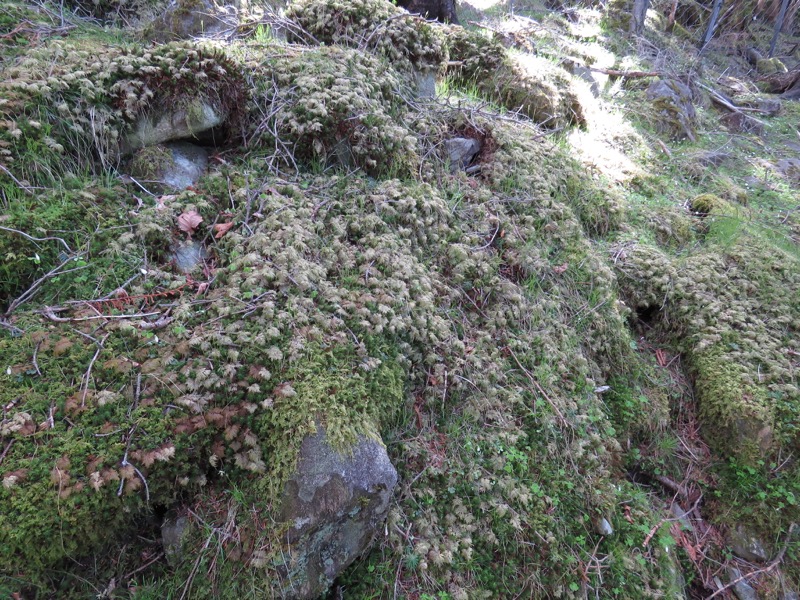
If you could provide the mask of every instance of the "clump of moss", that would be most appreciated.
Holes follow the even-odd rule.
[[[233,136],[240,134],[245,115],[245,89],[240,71],[221,51],[196,48],[187,44],[168,44],[151,48],[111,46],[104,43],[87,46],[78,41],[58,40],[28,53],[24,58],[3,70],[2,90],[6,94],[5,101],[0,107],[0,140],[4,142],[0,153],[8,167],[19,179],[34,183],[51,183],[67,172],[80,173],[105,168],[116,163],[126,130],[141,116],[159,108],[187,105],[202,97],[219,112],[228,116],[226,125]]]
[[[396,72],[377,57],[348,49],[332,47],[305,50],[296,55],[269,60],[258,68],[260,82],[274,80],[277,85],[274,96],[268,96],[255,103],[268,102],[275,110],[264,110],[273,117],[256,124],[255,136],[265,145],[284,144],[297,159],[324,165],[332,162],[362,168],[373,174],[401,174],[410,172],[418,162],[416,154],[416,138],[399,120],[406,110],[397,92],[403,87]]]
[[[438,27],[419,17],[413,16],[384,0],[297,0],[287,8],[286,16],[297,22],[310,37],[294,35],[295,41],[335,44],[366,49],[385,57],[397,69],[403,69],[406,64],[420,71],[437,71],[447,60],[447,54],[442,33]]]
[[[511,58],[500,43],[479,33],[453,26],[448,35],[448,40],[451,58],[455,66],[449,73],[458,86],[469,89],[476,89],[480,95],[498,103],[512,112],[520,112],[548,128],[557,128],[570,125],[585,125],[586,119],[584,109],[569,72],[544,59],[529,55]]]
[[[663,310],[673,297],[677,272],[672,259],[658,247],[642,243],[631,242],[614,245],[610,250],[611,257],[616,267],[617,280],[623,297],[631,307],[641,311],[650,309]]]
[[[706,193],[693,198],[690,203],[690,207],[693,212],[701,216],[705,216],[715,211],[720,212],[730,212],[730,205],[721,198],[713,194]]]

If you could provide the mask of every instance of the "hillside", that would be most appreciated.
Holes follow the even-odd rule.
[[[628,32],[633,2],[595,6],[532,2],[457,4],[459,25],[429,21],[382,0],[306,0],[218,5],[210,0],[111,0],[57,3],[8,1],[0,10],[0,595],[13,598],[403,598],[415,600],[498,598],[693,598],[790,599],[800,594],[800,426],[800,121],[798,48],[792,9],[774,58],[766,57],[773,30],[762,5],[732,4],[711,41],[700,50],[709,6],[685,2],[651,5],[640,36]]]

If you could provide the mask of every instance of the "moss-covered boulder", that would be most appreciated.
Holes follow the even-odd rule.
[[[545,59],[529,55],[510,57],[505,49],[499,42],[480,33],[454,27],[449,32],[448,39],[452,67],[448,70],[448,74],[456,84],[466,90],[474,90],[480,95],[503,106],[510,111],[520,113],[548,128],[555,129],[572,125],[584,125],[586,121],[585,110],[577,86],[579,85],[567,71]],[[586,96],[591,97],[587,87]]]
[[[286,9],[286,16],[297,22],[305,33],[294,33],[292,39],[306,43],[338,44],[362,49],[379,54],[387,59],[399,70],[410,68],[424,72],[437,71],[447,59],[446,46],[440,29],[417,16],[413,16],[384,0],[296,0]]]
[[[3,69],[4,80],[0,85],[5,97],[0,109],[0,154],[15,178],[35,184],[51,182],[68,173],[97,172],[116,164],[123,151],[195,133],[200,129],[222,124],[227,135],[241,135],[246,112],[246,92],[240,69],[220,51],[175,43],[146,48],[139,46],[111,45],[90,39],[74,42],[57,40],[29,52],[26,56]],[[137,123],[138,133],[127,136]]]
[[[405,87],[402,77],[380,57],[344,48],[335,46],[300,50],[273,58],[267,55],[264,60],[253,64],[257,89],[255,103],[257,113],[269,116],[254,123],[253,142],[269,148],[279,144],[275,160],[290,162],[296,160],[306,164],[328,165],[332,163],[361,168],[368,172],[400,175],[410,172],[419,162],[416,137],[400,118],[406,111],[406,106],[398,92]],[[276,87],[265,85],[274,80]]]
[[[676,80],[659,80],[654,82],[647,88],[647,97],[651,102],[655,111],[654,117],[656,128],[661,132],[675,139],[687,138],[695,140],[696,114],[693,102],[691,88]]]

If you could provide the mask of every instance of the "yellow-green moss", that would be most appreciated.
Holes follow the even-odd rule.
[[[765,388],[754,383],[744,369],[731,360],[721,346],[716,346],[693,354],[691,361],[695,377],[695,385],[706,437],[715,446],[725,454],[732,455],[743,461],[753,463],[770,451],[774,436],[774,419]]]

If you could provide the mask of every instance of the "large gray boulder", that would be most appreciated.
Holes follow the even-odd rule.
[[[389,508],[393,490],[397,482],[397,474],[381,442],[362,436],[349,452],[339,452],[328,443],[324,430],[320,428],[315,435],[307,437],[302,443],[297,469],[286,485],[281,515],[283,521],[289,523],[287,538],[290,556],[287,562],[286,580],[282,594],[286,597],[300,600],[316,598],[326,590],[337,576],[368,547],[384,521]]]

